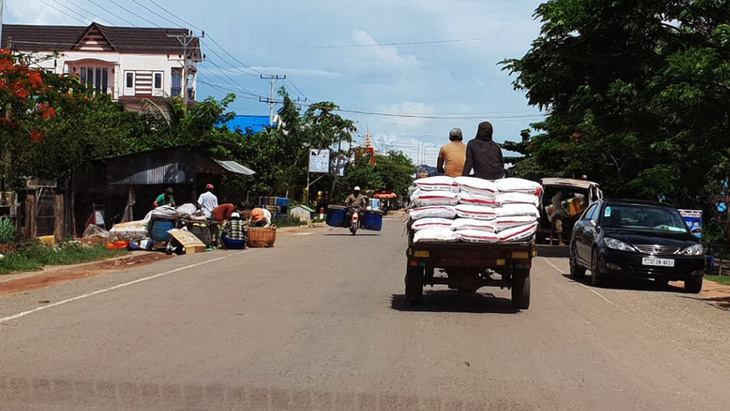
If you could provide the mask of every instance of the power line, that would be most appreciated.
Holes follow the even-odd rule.
[[[38,0],[42,3],[50,7],[67,16],[73,19],[82,23],[82,24],[86,24],[86,22],[68,13],[63,10],[56,7],[49,3],[44,0]],[[77,13],[76,14],[82,17],[82,18],[84,17]]]
[[[114,0],[109,0],[111,3],[124,10],[130,14],[151,24],[156,27],[162,28],[157,23],[146,18],[141,16],[138,14],[134,12],[119,4]]]
[[[125,22],[135,28],[135,24],[128,20],[111,12],[105,7],[99,4],[93,0],[87,0],[91,3],[95,5],[101,9],[106,11],[109,14],[116,18]]]
[[[153,15],[166,21],[174,25],[178,25],[178,23],[171,20],[163,16],[162,16],[138,1],[139,0],[132,0],[133,2],[137,4],[141,7],[149,12]]]
[[[292,86],[295,91],[299,93],[300,96],[304,97],[304,98],[306,102],[307,98],[292,81],[288,78],[285,80]]]
[[[170,12],[166,9],[158,4],[154,1],[153,0],[149,0],[150,4],[151,3],[160,9],[164,12],[181,22],[201,32],[205,31],[204,30],[185,20]]]

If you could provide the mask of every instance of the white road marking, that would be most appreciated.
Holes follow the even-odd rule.
[[[239,252],[199,263],[193,264],[150,276],[131,281],[88,293],[64,300],[6,317],[0,318],[0,324],[14,320],[25,316],[31,314],[79,300],[118,289],[171,274],[211,263],[242,254],[243,252]]]
[[[596,291],[592,288],[585,285],[579,282],[575,282],[596,295],[615,307],[623,311],[618,305],[611,301],[601,294]],[[563,275],[563,271],[560,269],[550,261],[544,258],[542,259],[546,262],[551,266],[557,271]]]
[[[295,236],[307,236],[313,234],[309,232],[305,232],[307,233],[298,233],[292,234]]]

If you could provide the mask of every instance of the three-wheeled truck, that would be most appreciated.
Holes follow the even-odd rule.
[[[412,242],[413,235],[410,229],[409,246],[407,250],[407,270],[405,280],[405,297],[407,305],[417,305],[421,304],[424,285],[446,284],[449,288],[472,293],[482,287],[491,286],[511,289],[511,300],[513,308],[528,309],[530,304],[530,272],[532,259],[537,254],[533,241],[501,243],[435,242]]]

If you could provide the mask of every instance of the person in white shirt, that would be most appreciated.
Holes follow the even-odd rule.
[[[211,184],[206,184],[206,192],[200,195],[197,201],[198,205],[198,209],[203,211],[207,219],[211,217],[212,210],[218,207],[218,201],[217,197],[211,192],[215,187]]]

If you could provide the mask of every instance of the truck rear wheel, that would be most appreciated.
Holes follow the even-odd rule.
[[[530,304],[530,281],[529,270],[523,269],[516,269],[513,273],[511,295],[512,297],[511,302],[513,308],[522,309],[528,309]]]
[[[424,269],[421,267],[415,267],[407,266],[407,273],[405,279],[405,300],[406,304],[411,306],[418,305],[422,302]]]

